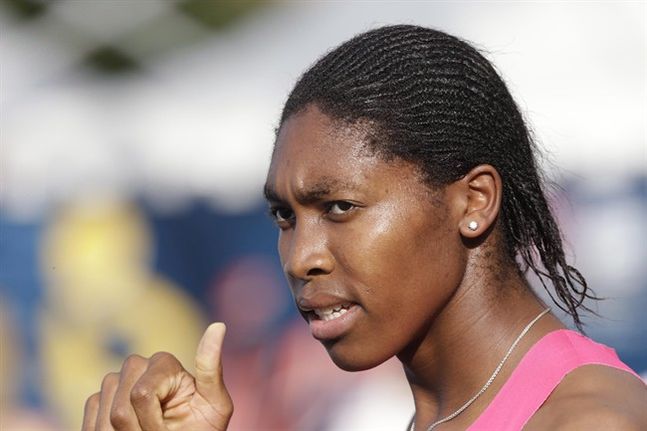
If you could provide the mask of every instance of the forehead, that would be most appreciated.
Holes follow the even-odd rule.
[[[268,175],[267,185],[272,188],[286,179],[307,187],[309,182],[330,186],[342,184],[347,185],[365,180],[368,171],[373,170],[377,165],[385,163],[366,146],[368,127],[336,121],[324,114],[317,108],[312,106],[286,120],[279,131]]]
[[[321,157],[334,155],[341,156],[327,161],[344,164],[352,164],[360,159],[376,159],[372,151],[367,148],[367,138],[369,127],[360,123],[350,124],[339,120],[335,120],[323,113],[315,105],[311,105],[303,111],[292,116],[285,121],[280,130],[277,139],[272,160],[273,165],[284,163],[291,165],[296,160],[305,162],[311,160],[320,160]]]
[[[303,203],[339,198],[343,199],[358,197],[372,202],[390,196],[392,200],[399,196],[404,199],[412,199],[420,205],[425,205],[436,201],[436,190],[429,187],[414,164],[396,157],[386,158],[373,151],[367,144],[371,129],[365,125],[350,125],[333,120],[314,106],[285,120],[278,135],[265,187],[266,198],[271,202],[287,202],[293,198]]]

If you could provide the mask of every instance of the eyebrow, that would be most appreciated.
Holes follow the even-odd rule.
[[[343,189],[352,189],[356,188],[356,184],[349,182],[342,182],[338,180],[330,178],[323,178],[318,182],[308,186],[302,190],[297,190],[295,193],[295,197],[297,201],[303,204],[311,204],[320,201],[333,192],[333,191]],[[264,195],[267,201],[271,203],[284,203],[287,201],[283,198],[275,191],[270,183],[266,183],[264,187]]]

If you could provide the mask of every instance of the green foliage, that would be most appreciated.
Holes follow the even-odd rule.
[[[259,0],[236,1],[230,0],[183,0],[176,5],[178,9],[196,21],[209,28],[216,30],[226,27],[261,6],[263,2]]]
[[[21,19],[29,20],[27,19],[33,19],[42,15],[47,8],[47,2],[36,0],[1,0],[3,5]]]
[[[136,71],[140,69],[138,62],[133,59],[121,51],[111,46],[102,46],[86,54],[84,64],[89,67],[105,73],[115,74]]]

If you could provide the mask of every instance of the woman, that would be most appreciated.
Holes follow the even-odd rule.
[[[296,84],[283,111],[265,191],[279,229],[279,254],[296,303],[315,337],[325,345],[333,361],[344,370],[364,370],[378,365],[395,355],[402,362],[416,405],[409,429],[414,430],[635,430],[647,428],[647,389],[640,379],[609,350],[566,328],[532,292],[523,273],[531,269],[542,281],[558,306],[569,313],[579,329],[584,299],[594,298],[580,273],[565,262],[559,230],[547,204],[527,128],[509,92],[488,61],[466,43],[438,31],[405,25],[380,28],[357,36],[321,58]],[[196,355],[196,376],[189,375],[171,354],[161,353],[149,359],[131,356],[120,371],[105,377],[100,393],[91,396],[86,405],[84,429],[225,430],[234,405],[223,384],[219,356],[225,325],[209,326]]]

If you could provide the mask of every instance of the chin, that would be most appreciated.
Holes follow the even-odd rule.
[[[330,357],[337,367],[345,371],[351,372],[364,371],[375,367],[387,361],[391,357],[381,357],[369,355],[367,352],[361,352],[353,351],[356,349],[345,349],[333,342],[331,343],[323,343]]]

